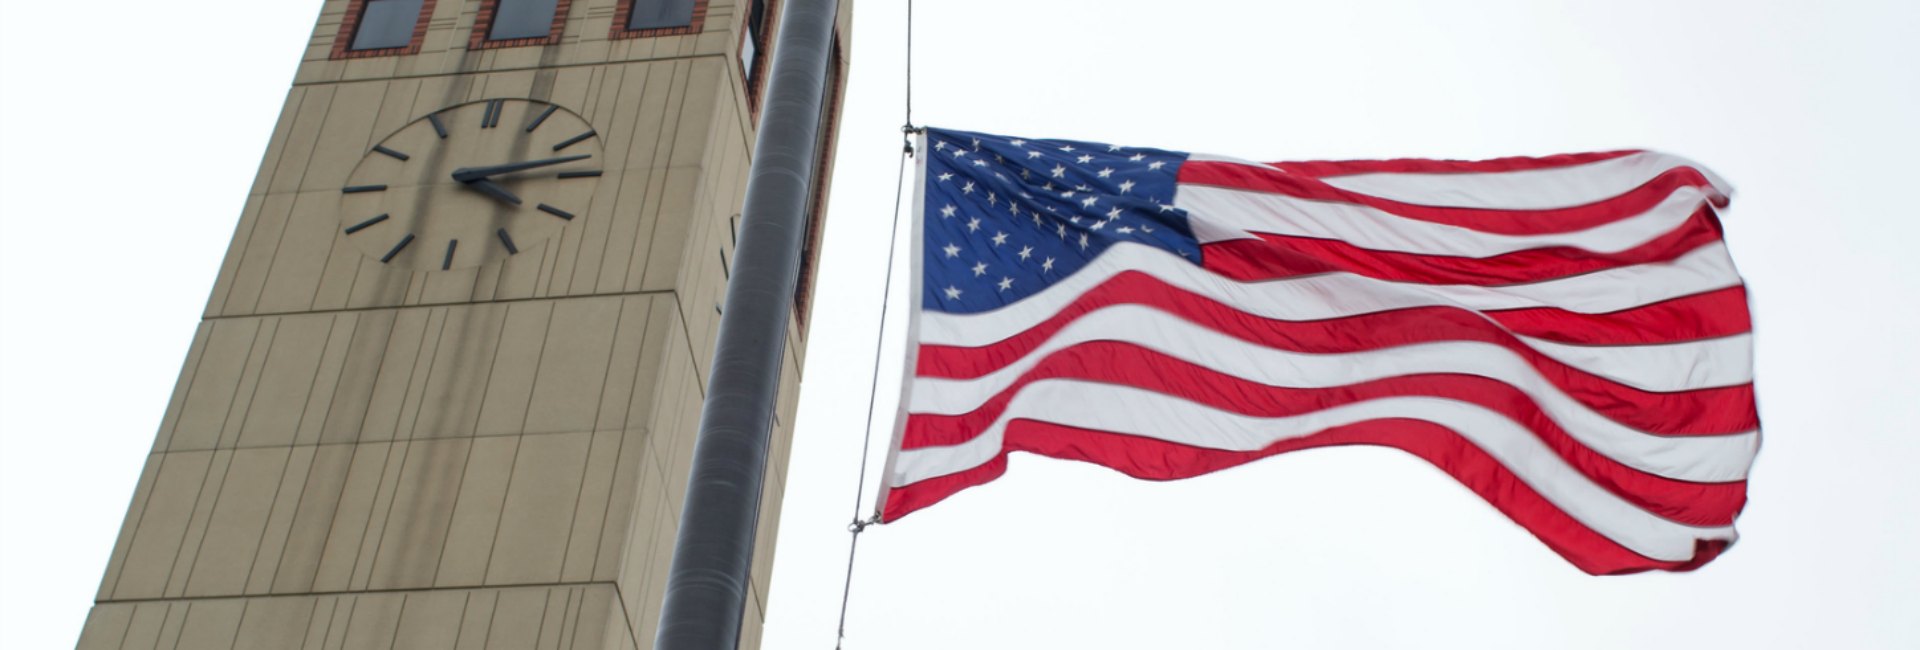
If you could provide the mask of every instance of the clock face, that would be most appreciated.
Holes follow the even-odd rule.
[[[364,254],[383,263],[418,270],[444,270],[482,265],[536,248],[585,213],[602,170],[601,143],[597,133],[583,118],[554,104],[518,99],[491,99],[444,108],[411,123],[383,139],[357,165],[342,190],[341,227],[346,239]]]

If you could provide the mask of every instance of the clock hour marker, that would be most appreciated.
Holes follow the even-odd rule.
[[[488,129],[496,127],[498,124],[500,116],[503,111],[504,100],[497,99],[487,101],[486,111],[483,116],[481,128]]]
[[[586,191],[606,176],[602,136],[596,126],[551,100],[477,97],[420,113],[388,136],[361,141],[362,162],[373,161],[341,182],[341,212],[312,225],[333,228],[359,258],[410,272],[473,270],[481,264],[519,256],[523,247],[532,252],[579,220],[591,206],[566,194]],[[461,145],[444,160],[436,147],[446,148],[455,131],[466,131],[462,138],[481,138],[478,151]],[[404,199],[413,207],[398,211],[387,201]],[[438,142],[419,140],[430,127]],[[440,192],[454,192],[452,200],[434,201]],[[375,174],[404,171],[405,179]],[[550,146],[551,154],[524,147]],[[430,187],[433,196],[415,196]],[[417,169],[416,160],[434,169]],[[496,136],[513,142],[491,142]],[[521,129],[519,136],[506,130]]]
[[[389,262],[412,242],[415,238],[414,234],[409,233],[389,250],[380,260],[383,264]]]
[[[377,152],[402,161],[409,160],[410,156],[406,154],[381,145],[377,145],[372,149]]]
[[[384,213],[345,228],[344,233],[350,235],[365,229],[376,224],[384,221],[389,218],[389,214]]]
[[[566,220],[570,220],[574,218],[573,214],[556,207],[541,202],[537,207],[539,210],[559,217]]]
[[[525,128],[525,132],[530,133],[540,126],[547,118],[557,111],[558,105],[549,105],[547,109],[541,113],[529,124]]]
[[[557,151],[586,140],[597,135],[595,130],[589,129],[588,131],[572,137],[553,146],[552,150]]]

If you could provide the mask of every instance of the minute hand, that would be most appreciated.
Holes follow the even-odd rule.
[[[544,159],[507,163],[488,166],[455,169],[452,173],[453,179],[464,183],[496,175],[514,172],[590,158],[591,154],[576,155]]]

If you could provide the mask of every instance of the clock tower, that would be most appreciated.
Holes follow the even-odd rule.
[[[325,0],[146,463],[78,646],[84,650],[186,648],[532,648],[650,648],[680,513],[760,110],[780,0]],[[757,648],[807,336],[805,311],[822,222],[852,2],[842,0],[830,68],[817,184],[794,319],[790,324],[742,646]]]

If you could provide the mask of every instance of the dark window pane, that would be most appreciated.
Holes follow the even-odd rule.
[[[633,4],[626,29],[633,30],[659,28],[684,27],[691,24],[695,0],[632,0]]]
[[[766,18],[766,5],[765,0],[752,0],[749,11],[747,23],[750,40],[763,40]]]
[[[351,45],[351,50],[362,50],[407,47],[411,42],[414,30],[420,16],[422,0],[367,0]]]
[[[751,83],[756,75],[758,65],[765,49],[766,9],[765,0],[753,0],[750,5],[746,25],[748,33],[741,46],[740,57],[744,68],[750,94],[755,94],[756,89]]]
[[[555,15],[557,0],[498,0],[489,34],[489,40],[501,40],[527,38],[543,38],[549,35]]]

